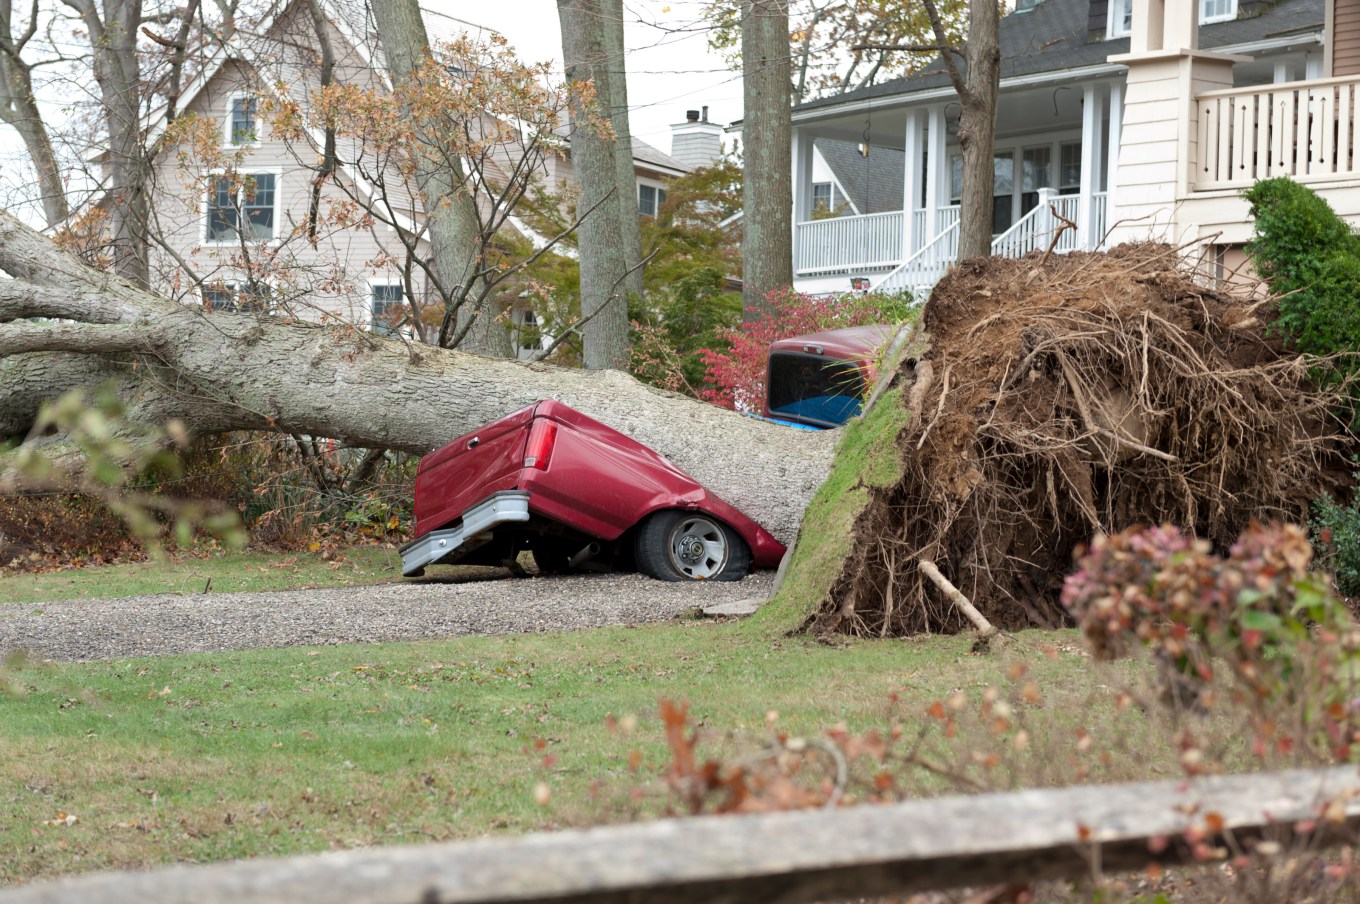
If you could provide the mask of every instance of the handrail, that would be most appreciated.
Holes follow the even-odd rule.
[[[831,216],[819,219],[809,219],[795,222],[797,226],[818,225],[839,222],[844,223],[849,222],[862,223],[872,220],[886,220],[890,221],[895,218],[900,218],[904,213],[900,210],[891,210],[868,214],[857,214],[846,216]]]
[[[957,220],[883,278],[874,288],[878,291],[890,291],[904,289],[915,291],[923,286],[936,282],[952,262],[957,252],[958,224]],[[922,278],[913,280],[909,276],[918,274]]]
[[[1030,249],[1021,247],[1021,243],[1028,244],[1027,238],[1031,241],[1037,230],[1032,228],[1038,223],[1041,215],[1046,218],[1049,214],[1046,205],[1041,203],[1019,219],[1007,230],[992,240],[990,250],[991,256],[1018,257]],[[1015,236],[1026,236],[1019,242],[1015,241]],[[1007,253],[1010,249],[1019,253]],[[1013,250],[1010,246],[1015,246]]]
[[[1266,92],[1296,90],[1335,85],[1360,83],[1360,76],[1344,76],[1320,79],[1306,79],[1289,82],[1273,83],[1199,93],[1195,95],[1195,99],[1201,99],[1242,96]]]

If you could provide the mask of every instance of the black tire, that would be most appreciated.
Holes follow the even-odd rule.
[[[665,510],[653,514],[644,521],[635,538],[634,552],[639,571],[655,579],[677,582],[696,580],[739,581],[749,573],[751,558],[750,550],[742,539],[729,527],[711,516],[702,513]]]

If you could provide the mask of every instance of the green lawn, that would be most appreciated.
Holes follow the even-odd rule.
[[[326,560],[320,553],[273,554],[253,552],[212,554],[201,558],[185,556],[120,565],[35,574],[10,575],[0,581],[0,604],[75,599],[124,597],[174,593],[229,592],[302,589],[367,585],[401,580],[398,551],[373,545],[346,549]]]
[[[689,701],[696,719],[715,731],[753,738],[767,737],[767,712],[777,710],[781,731],[818,734],[840,722],[853,731],[919,722],[930,703],[962,689],[978,700],[982,686],[1002,682],[1015,657],[1025,658],[1051,697],[1036,709],[1063,723],[1062,738],[1089,709],[1088,664],[1073,646],[1054,653],[1052,635],[1026,634],[1006,656],[971,656],[968,638],[860,642],[841,648],[770,635],[759,619],[741,624],[699,622],[551,635],[475,638],[424,644],[286,649],[47,667],[11,663],[7,679],[18,695],[0,699],[0,850],[0,882],[105,868],[280,854],[368,844],[424,841],[627,818],[662,807],[650,791],[639,799],[624,792],[654,785],[668,760],[656,706],[662,698]],[[552,795],[546,806],[535,796],[540,782]],[[730,738],[709,749],[729,749],[740,742]]]
[[[901,738],[884,764],[856,762],[856,794],[873,793],[889,772],[891,793],[910,796],[962,789],[1175,775],[1180,748],[1136,706],[1116,705],[1118,689],[1142,676],[1141,667],[1094,668],[1072,632],[1027,632],[989,656],[973,655],[970,636],[823,643],[789,634],[815,610],[835,574],[868,485],[886,485],[901,467],[893,440],[906,415],[892,393],[869,416],[847,429],[838,465],[809,511],[784,590],[754,617],[742,622],[689,621],[564,634],[461,638],[442,642],[251,651],[59,666],[13,663],[0,668],[0,851],[0,883],[117,867],[283,854],[380,843],[409,843],[639,818],[666,812],[664,774],[671,761],[657,704],[664,699],[686,702],[706,736],[696,755],[749,761],[776,731],[790,737],[900,730]],[[339,585],[398,579],[394,551],[350,550],[338,565],[311,556],[223,557],[4,580],[0,602],[200,590],[210,577],[214,591]],[[1226,751],[1238,742],[1224,730]]]

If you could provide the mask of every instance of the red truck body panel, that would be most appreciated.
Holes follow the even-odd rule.
[[[464,511],[496,492],[515,489],[529,492],[529,513],[604,541],[615,541],[649,514],[665,508],[705,512],[727,524],[748,544],[756,567],[776,567],[786,548],[764,529],[653,450],[562,403],[548,399],[511,414],[459,438],[420,460],[415,489],[416,538],[455,523]],[[549,419],[558,427],[546,468],[526,465],[525,454],[534,420]]]

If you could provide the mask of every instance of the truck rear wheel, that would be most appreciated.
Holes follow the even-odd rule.
[[[710,516],[699,513],[668,510],[655,513],[644,521],[636,537],[634,550],[638,568],[642,573],[659,580],[679,582],[693,580],[737,581],[745,577],[750,568],[751,554],[744,541],[730,528]]]

